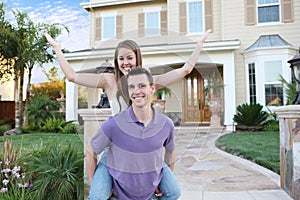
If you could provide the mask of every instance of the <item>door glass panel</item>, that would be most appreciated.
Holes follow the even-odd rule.
[[[189,107],[192,103],[191,104],[192,98],[191,99],[192,94],[192,86],[191,88],[192,84],[191,81],[191,77],[188,77],[187,80],[187,99]]]
[[[197,76],[194,76],[193,79],[193,90],[194,88],[193,93],[193,101],[194,99],[193,104],[195,106],[197,106],[198,100],[197,96],[198,92],[198,83]]]

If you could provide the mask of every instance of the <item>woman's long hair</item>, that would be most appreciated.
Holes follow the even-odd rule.
[[[120,110],[121,110],[121,106],[119,98],[122,96],[128,106],[130,101],[130,100],[128,92],[127,81],[126,76],[120,71],[118,63],[118,59],[119,49],[121,48],[125,48],[131,50],[135,53],[136,59],[136,67],[142,67],[142,58],[140,49],[136,42],[135,42],[132,40],[125,40],[121,42],[120,42],[117,47],[115,51],[114,60],[114,67],[117,85],[117,90],[118,88],[116,95]]]

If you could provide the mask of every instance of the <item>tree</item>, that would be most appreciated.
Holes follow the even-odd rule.
[[[41,65],[52,60],[54,58],[51,52],[45,51],[48,49],[49,45],[43,35],[44,32],[48,32],[52,37],[56,38],[62,31],[64,29],[68,31],[67,27],[61,24],[56,24],[34,23],[30,18],[27,13],[21,12],[17,10],[13,10],[13,12],[16,22],[15,24],[5,19],[5,13],[3,2],[0,6],[0,21],[3,25],[0,31],[0,38],[1,42],[0,47],[0,53],[6,58],[17,58],[13,67],[15,82],[16,120],[16,127],[23,125],[23,90],[25,70],[28,70],[28,84],[26,100],[29,101],[32,70],[35,65]]]

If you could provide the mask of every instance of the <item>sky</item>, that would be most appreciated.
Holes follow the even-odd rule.
[[[89,34],[89,13],[79,5],[81,3],[90,1],[88,0],[36,0],[0,0],[7,5],[8,10],[15,9],[28,13],[30,19],[36,22],[53,23],[61,23],[65,25],[69,28],[70,32],[69,34],[65,31],[56,39],[61,45],[61,47],[71,51],[86,49],[88,48]],[[32,79],[32,83],[41,82],[45,81],[45,77],[43,73],[38,69],[34,69]],[[13,19],[12,13],[8,13],[7,17]]]

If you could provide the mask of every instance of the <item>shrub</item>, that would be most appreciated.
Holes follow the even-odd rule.
[[[8,131],[8,129],[9,131],[11,127],[9,126],[11,125],[6,124],[4,125],[0,125],[0,136],[3,136],[4,132]]]
[[[266,132],[279,132],[279,121],[277,120],[270,120],[266,122],[263,126],[263,130]]]
[[[72,121],[65,121],[64,119],[60,118],[52,117],[47,119],[43,122],[42,123],[42,131],[55,133],[62,132],[64,131],[64,127],[67,125],[72,123]]]
[[[31,129],[33,130],[37,130],[41,128],[41,126],[42,122],[46,120],[48,118],[55,117],[57,112],[60,107],[60,103],[56,101],[52,100],[48,97],[44,95],[40,95],[39,93],[35,92],[29,103],[27,104],[25,108],[27,117],[26,122]]]
[[[263,106],[259,104],[250,104],[250,105],[246,103],[246,104],[239,105],[237,108],[237,114],[235,114],[233,119],[238,125],[253,126],[261,125],[268,117],[269,116],[267,112],[263,111]]]
[[[64,134],[78,134],[80,130],[79,129],[79,125],[78,125],[74,123],[70,123],[66,124],[63,128],[63,130],[61,132]]]
[[[68,200],[79,199],[83,199],[83,190],[84,186],[83,175],[83,152],[78,152],[75,147],[70,144],[66,146],[59,145],[57,141],[57,143],[50,143],[45,146],[41,143],[41,145],[33,149],[28,155],[25,159],[28,167],[31,173],[34,173],[33,180],[34,187],[32,189],[32,195],[33,199],[61,199]]]

